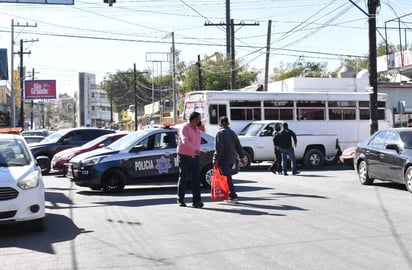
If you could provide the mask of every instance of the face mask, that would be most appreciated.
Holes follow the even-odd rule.
[[[275,131],[280,131],[282,129],[278,126],[275,126]]]

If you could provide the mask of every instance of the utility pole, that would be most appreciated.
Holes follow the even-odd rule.
[[[177,99],[175,82],[176,80],[176,56],[175,45],[174,32],[171,33],[172,39],[172,49],[171,47],[172,53],[172,85],[173,105],[173,124],[176,124],[177,122]]]
[[[377,114],[378,110],[377,97],[378,92],[377,85],[377,59],[376,36],[376,14],[377,6],[380,6],[380,0],[368,0],[369,25],[369,42],[370,60],[369,73],[370,71],[369,82],[371,89],[372,87],[372,92],[370,95],[370,114],[371,120],[370,133],[371,135],[378,130],[378,119]]]
[[[11,116],[10,114],[11,120],[11,127],[15,127],[16,125],[15,121],[16,117],[16,107],[14,79],[14,44],[15,46],[14,39],[14,27],[37,27],[37,23],[34,25],[30,25],[27,23],[23,25],[18,24],[20,23],[14,24],[14,20],[12,18],[11,25],[11,67],[10,74],[11,74],[10,78],[11,98]]]
[[[18,53],[20,56],[19,78],[20,82],[20,110],[19,121],[19,125],[24,131],[24,83],[25,75],[23,61],[23,55],[26,54],[31,54],[31,52],[24,52],[23,49],[23,43],[26,42],[34,42],[39,40],[34,40],[24,41],[20,38],[20,50]]]
[[[199,91],[203,90],[203,84],[202,71],[200,55],[198,55],[198,60],[196,64],[198,68],[198,87]]]
[[[226,52],[228,57],[231,52],[231,42],[230,44],[231,38],[231,30],[232,30],[230,26],[231,19],[230,10],[230,0],[226,0]]]
[[[236,76],[235,53],[235,39],[234,24],[234,20],[232,19],[230,20],[231,30],[231,54],[230,52],[231,60],[231,77],[230,90],[232,90],[236,88]]]
[[[267,39],[266,54],[265,71],[264,90],[264,91],[268,91],[268,86],[269,68],[270,50],[271,38],[271,34],[272,20],[269,20],[268,22]]]
[[[135,105],[134,111],[134,115],[135,131],[137,131],[137,78],[136,63],[134,63],[134,73],[133,71],[134,79],[134,107]]]
[[[234,46],[235,35],[234,26],[259,26],[258,22],[251,23],[247,23],[242,21],[239,23],[234,23],[234,19],[230,19],[232,20],[229,20],[229,28],[232,29],[232,30],[229,36],[229,41],[227,41],[227,44],[231,44],[229,53],[226,54],[228,58],[230,54],[231,60],[231,76],[230,85],[231,91],[235,86],[235,80],[236,82],[235,76],[236,72],[235,71],[235,44]],[[224,26],[224,25],[228,26],[228,23],[213,23],[205,22],[205,26]]]

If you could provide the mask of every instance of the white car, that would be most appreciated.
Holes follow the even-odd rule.
[[[0,134],[0,224],[4,223],[25,222],[30,222],[33,231],[43,231],[45,227],[45,194],[43,181],[40,168],[37,164],[23,137],[19,135],[9,134]]]

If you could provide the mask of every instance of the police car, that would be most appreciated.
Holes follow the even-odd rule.
[[[179,166],[176,150],[178,141],[178,134],[176,128],[168,127],[161,127],[157,128],[149,128],[133,132],[123,137],[106,147],[81,154],[73,158],[64,166],[67,166],[67,177],[71,178],[78,186],[88,187],[94,190],[98,190],[103,189],[104,192],[118,192],[123,190],[125,185],[152,182],[161,180],[174,181],[178,180]],[[210,186],[210,178],[212,171],[212,163],[214,148],[214,138],[206,133],[202,133],[200,162],[201,174],[201,183],[205,186]]]

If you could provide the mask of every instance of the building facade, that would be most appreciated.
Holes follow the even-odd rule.
[[[111,108],[110,103],[106,96],[106,92],[96,83],[96,79],[94,74],[87,73],[81,72],[79,75],[79,89],[77,97],[76,105],[77,109],[76,122],[77,126],[97,127],[102,128],[106,128],[111,127],[112,123]]]

